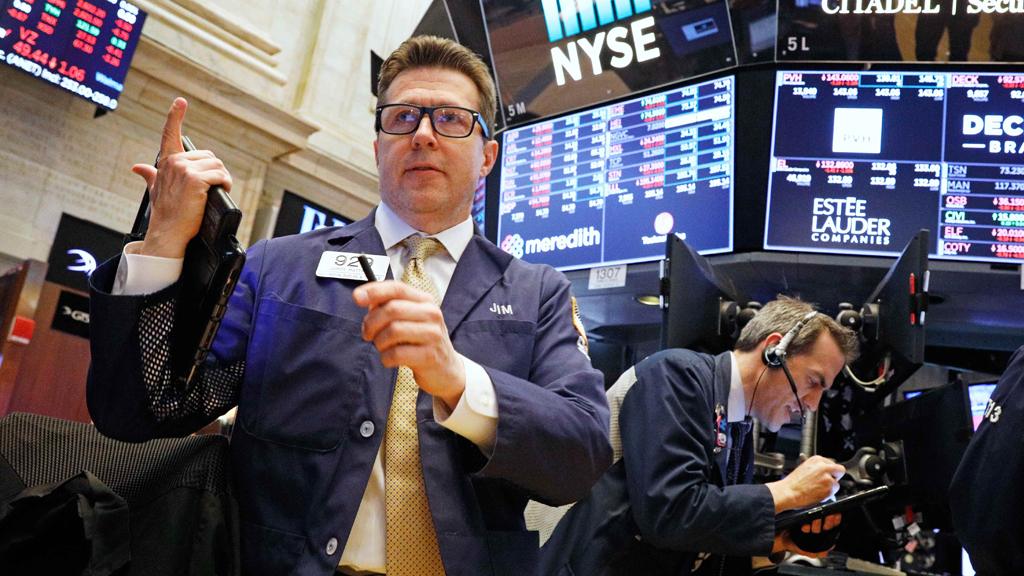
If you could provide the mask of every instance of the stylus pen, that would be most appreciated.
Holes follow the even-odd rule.
[[[357,258],[368,282],[376,282],[377,279],[373,271],[371,266],[370,261],[365,254],[359,254]]]

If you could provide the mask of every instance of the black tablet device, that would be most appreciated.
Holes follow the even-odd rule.
[[[832,514],[840,513],[860,506],[868,502],[885,496],[889,490],[889,486],[879,486],[833,501],[826,502],[808,508],[786,511],[776,515],[775,524],[777,533],[782,532],[790,528],[812,522],[814,520],[824,518]]]
[[[183,378],[186,386],[192,382],[198,368],[206,359],[245,260],[245,251],[237,240],[236,235],[242,214],[228,193],[218,185],[208,189],[205,211],[198,233],[187,245],[180,282],[181,286],[174,321],[171,366],[174,378]],[[146,233],[150,213],[149,192],[147,188],[131,233],[126,237],[126,241],[143,240]],[[185,151],[192,151],[196,148],[186,136],[182,136],[182,144]]]

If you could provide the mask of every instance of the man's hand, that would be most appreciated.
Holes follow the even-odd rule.
[[[353,298],[357,305],[368,309],[362,325],[363,340],[372,342],[379,352],[383,365],[387,367],[407,366],[411,369],[418,385],[425,392],[439,398],[452,410],[456,406],[465,388],[465,369],[461,357],[455,350],[450,340],[441,309],[435,304],[431,295],[399,281],[383,281],[364,284],[353,290]]]
[[[838,481],[845,473],[845,468],[829,459],[819,456],[813,456],[804,462],[783,479],[778,481],[766,484],[772,495],[775,505],[775,513],[798,508],[802,508],[814,505],[835,494],[839,488]]]
[[[800,549],[793,541],[790,535],[790,531],[786,530],[780,534],[777,534],[775,538],[772,551],[773,555],[780,552],[791,552],[809,557],[820,558],[827,556],[828,550],[817,552],[811,552]],[[802,525],[800,528],[803,533],[808,534],[812,533],[816,534],[837,528],[841,521],[841,514],[835,514],[825,517],[824,522],[820,519],[813,520],[813,523]]]
[[[158,167],[142,164],[133,165],[132,171],[145,179],[150,193],[150,219],[147,234],[139,253],[146,255],[179,258],[183,257],[188,243],[198,232],[204,213],[208,188],[219,184],[226,192],[231,190],[232,179],[222,162],[209,151],[185,152],[181,142],[181,130],[187,107],[187,100],[176,97],[171,106],[163,129]]]

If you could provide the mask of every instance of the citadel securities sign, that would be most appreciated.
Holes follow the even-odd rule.
[[[821,0],[822,11],[830,15],[835,14],[937,14],[943,9],[940,0]],[[1007,13],[1016,14],[1024,13],[1024,0],[966,0],[966,14],[1003,14]],[[959,3],[955,0],[950,5],[950,15],[956,15]]]

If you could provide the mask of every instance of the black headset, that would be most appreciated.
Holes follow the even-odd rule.
[[[799,396],[796,384],[786,364],[787,348],[800,332],[804,325],[817,315],[818,311],[810,311],[799,320],[782,338],[777,345],[766,347],[762,358],[764,363],[770,368],[782,368],[800,409],[802,422],[806,421],[806,410]]]

